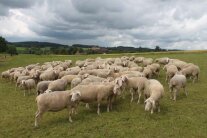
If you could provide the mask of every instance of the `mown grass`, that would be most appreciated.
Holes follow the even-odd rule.
[[[206,71],[207,67],[206,61],[207,57],[207,53],[162,53],[156,54],[150,53],[141,55],[139,54],[106,55],[72,56],[58,56],[50,55],[46,56],[24,55],[20,55],[6,59],[8,60],[0,63],[0,72],[1,72],[12,67],[24,66],[33,63],[42,63],[46,61],[70,59],[74,61],[78,59],[84,59],[90,57],[94,58],[98,56],[105,57],[113,57],[125,55],[132,55],[150,57],[154,58],[166,56],[172,58],[176,58],[199,65],[201,72],[198,83],[192,84],[189,80],[188,85],[189,96],[186,98],[182,90],[179,95],[176,102],[171,101],[169,98],[168,86],[164,80],[165,76],[163,70],[159,79],[165,88],[165,96],[162,100],[161,105],[161,112],[151,115],[147,112],[145,112],[143,103],[138,105],[134,102],[130,104],[130,96],[127,92],[125,99],[119,97],[114,106],[113,112],[106,113],[106,105],[102,105],[101,110],[101,114],[99,117],[96,113],[96,104],[89,110],[85,109],[83,105],[80,106],[78,110],[78,114],[73,117],[74,122],[69,124],[67,109],[60,112],[54,113],[49,112],[44,114],[39,128],[34,128],[34,115],[36,111],[35,94],[28,95],[24,98],[22,90],[15,91],[14,83],[12,83],[6,80],[0,80],[0,107],[1,105],[0,114],[0,137],[60,137],[113,137],[161,137],[165,138],[170,137],[207,137],[207,91],[206,93],[207,85]]]

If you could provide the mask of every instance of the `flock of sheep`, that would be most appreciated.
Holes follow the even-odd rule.
[[[9,79],[16,82],[16,88],[19,87],[24,89],[24,97],[27,92],[31,92],[31,90],[36,88],[37,94],[36,100],[38,108],[35,117],[35,126],[37,126],[40,119],[43,114],[48,111],[59,111],[65,108],[67,108],[69,112],[69,121],[72,122],[71,115],[77,112],[77,108],[80,102],[86,103],[86,107],[89,108],[89,104],[95,102],[97,103],[97,114],[100,114],[100,105],[103,100],[107,100],[107,111],[112,110],[112,103],[117,101],[116,100],[117,95],[121,95],[124,91],[129,90],[131,97],[131,102],[133,102],[135,92],[138,96],[137,103],[140,103],[140,99],[142,95],[144,96],[145,111],[150,111],[151,115],[156,109],[160,113],[160,105],[159,103],[164,94],[164,89],[162,84],[155,78],[159,77],[161,66],[166,73],[166,82],[168,83],[171,94],[171,99],[176,100],[177,93],[182,88],[184,89],[186,96],[188,94],[185,88],[187,82],[186,78],[192,79],[193,83],[198,77],[200,70],[198,66],[191,63],[187,63],[177,59],[171,59],[166,57],[153,60],[152,58],[136,57],[132,56],[130,57],[124,56],[120,58],[109,58],[103,59],[99,57],[95,59],[87,59],[83,61],[77,60],[74,67],[72,67],[72,60],[46,62],[42,64],[33,64],[23,67],[13,68],[1,73],[2,78]],[[71,86],[71,90],[66,90],[69,83]]]

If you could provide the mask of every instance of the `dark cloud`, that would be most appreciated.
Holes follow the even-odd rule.
[[[0,18],[1,22],[0,25],[4,26],[4,28],[0,30],[0,35],[5,35],[10,39],[19,38],[21,41],[27,38],[32,40],[36,39],[46,41],[55,41],[68,44],[75,43],[94,43],[105,46],[110,46],[125,45],[154,47],[155,45],[159,45],[163,48],[203,49],[207,49],[205,45],[207,38],[207,7],[207,1],[203,1],[197,2],[193,0],[184,0],[180,1],[168,0],[150,0],[146,1],[140,0],[106,0],[102,1],[96,0],[62,0],[58,2],[55,0],[36,0],[38,1],[30,0],[0,0],[0,16],[4,16],[4,18]],[[9,27],[10,22],[17,24],[17,27]],[[22,33],[16,33],[19,29]]]

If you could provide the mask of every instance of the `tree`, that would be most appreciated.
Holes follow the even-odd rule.
[[[7,42],[6,42],[5,38],[4,38],[0,36],[0,52],[6,52],[8,48],[7,46]]]
[[[10,45],[9,47],[8,45],[8,49],[7,52],[12,56],[17,54],[17,50],[15,46]]]
[[[161,51],[161,48],[158,46],[156,46],[155,49],[156,53],[158,51]]]

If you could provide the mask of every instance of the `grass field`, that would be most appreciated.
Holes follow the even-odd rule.
[[[187,88],[189,95],[187,98],[182,91],[177,98],[177,102],[174,102],[169,99],[169,93],[167,84],[164,80],[165,76],[163,70],[159,79],[165,88],[165,95],[161,102],[161,112],[152,115],[148,112],[144,112],[144,106],[143,101],[138,106],[135,102],[130,104],[130,94],[128,93],[125,99],[119,98],[115,104],[114,102],[114,108],[112,112],[106,112],[106,105],[102,105],[101,110],[101,114],[99,117],[96,113],[96,104],[89,111],[82,106],[79,107],[77,115],[73,116],[73,123],[69,123],[67,109],[60,112],[54,113],[49,112],[45,113],[40,123],[40,128],[34,128],[34,116],[36,111],[35,94],[24,97],[23,95],[23,91],[19,90],[15,91],[15,84],[5,80],[0,79],[0,129],[0,138],[7,137],[21,137],[70,137],[83,137],[87,138],[100,137],[112,138],[119,137],[149,137],[149,138],[153,137],[166,138],[170,137],[203,138],[207,137],[207,82],[207,53],[170,53],[172,54],[164,53],[159,54],[151,54],[135,55],[138,56],[142,56],[155,58],[160,57],[165,57],[176,58],[199,65],[201,72],[198,83],[192,84],[189,80]],[[94,58],[100,56],[104,58],[109,57],[121,56],[126,54],[120,55],[107,55],[73,56],[55,56],[51,55],[47,56],[23,55],[8,58],[7,61],[0,62],[0,72],[13,67],[24,66],[33,63],[42,63],[46,61],[70,59],[74,61],[78,59],[84,59],[90,57]]]

